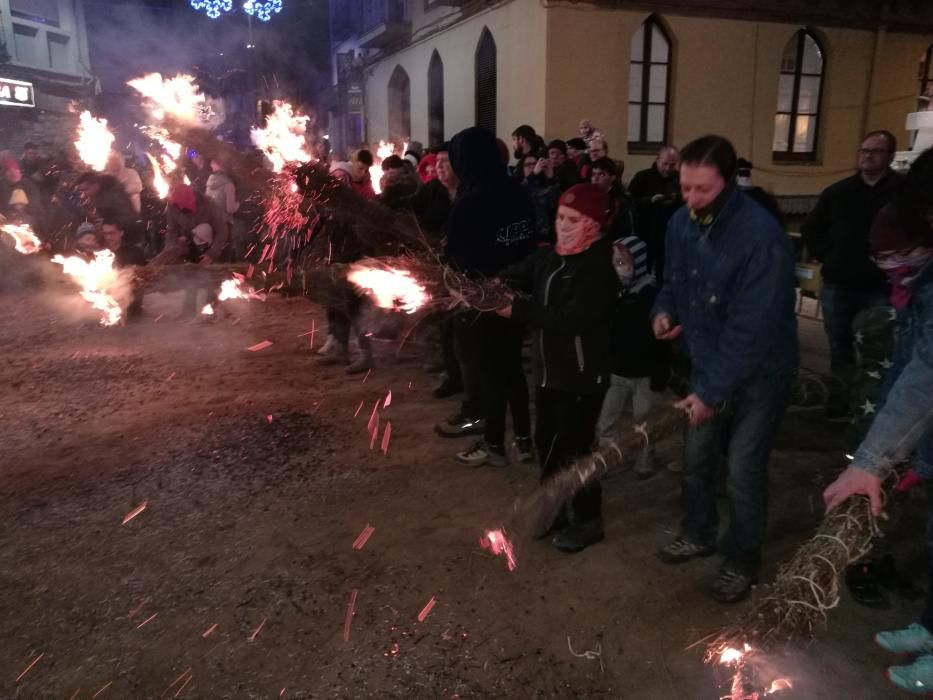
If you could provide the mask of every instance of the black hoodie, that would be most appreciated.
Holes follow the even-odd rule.
[[[495,138],[489,131],[478,127],[472,127],[459,132],[451,141],[449,153],[452,167],[459,179],[460,185],[450,214],[446,250],[448,262],[457,269],[471,276],[494,276],[505,267],[519,262],[535,250],[535,213],[533,203],[521,185],[508,176],[501,161]]]

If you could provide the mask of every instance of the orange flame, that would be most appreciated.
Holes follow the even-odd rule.
[[[208,315],[206,316],[214,315],[214,311],[212,306],[211,304],[207,304],[202,308],[201,313],[203,315]]]
[[[418,284],[412,277],[410,272],[403,270],[372,268],[361,264],[354,264],[347,276],[348,280],[362,289],[370,291],[379,307],[389,309],[400,308],[409,314],[413,313],[430,301],[430,296],[422,285]]]
[[[115,138],[107,125],[107,120],[94,118],[88,110],[81,112],[75,145],[81,160],[94,170],[101,171],[105,169],[110,151]]]
[[[128,82],[128,84],[154,103],[152,111],[154,118],[161,120],[168,115],[185,122],[197,122],[206,108],[206,98],[200,91],[192,75],[179,74],[172,78],[165,78],[159,73],[152,73]]]
[[[778,678],[773,681],[770,686],[767,692],[768,694],[772,694],[784,690],[792,689],[793,686],[790,680],[783,678]]]
[[[7,234],[12,237],[15,249],[20,253],[27,255],[37,253],[41,246],[41,241],[32,231],[29,225],[4,224],[0,227],[0,231]]]
[[[150,154],[146,152],[146,156],[149,161],[152,168],[154,177],[153,184],[159,198],[164,199],[168,196],[170,188],[156,159]]]
[[[376,151],[374,165],[369,168],[370,177],[372,186],[376,194],[380,194],[382,190],[382,178],[384,173],[381,164],[384,159],[396,153],[396,147],[392,142],[381,141]],[[402,154],[406,151],[409,144],[405,143],[403,146]]]
[[[251,299],[255,294],[251,288],[246,291],[241,290],[242,279],[234,278],[223,281],[218,297],[218,301],[224,301],[230,299]]]
[[[278,172],[289,162],[308,162],[314,158],[306,148],[305,136],[309,118],[294,109],[290,103],[278,100],[273,102],[274,110],[268,117],[265,128],[251,130],[251,138],[254,144],[268,156],[273,165],[273,171]]]
[[[109,250],[96,252],[94,260],[89,261],[79,256],[66,257],[59,255],[52,257],[52,262],[62,265],[64,272],[78,282],[82,288],[79,294],[95,308],[101,312],[101,325],[112,326],[122,319],[122,309],[115,299],[107,292],[115,286],[118,279],[117,271],[113,268],[114,254]]]

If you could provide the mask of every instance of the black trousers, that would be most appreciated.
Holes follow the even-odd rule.
[[[477,419],[485,417],[484,383],[480,371],[480,351],[483,336],[482,315],[474,312],[464,312],[453,317],[454,348],[459,364],[463,387],[463,396],[460,413],[466,418]]]
[[[459,386],[463,385],[460,363],[456,350],[455,334],[456,332],[456,316],[448,316],[440,319],[439,324],[440,339],[443,358],[444,370],[447,376],[447,381],[454,385]]]
[[[600,414],[605,392],[580,394],[539,387],[536,390],[536,414],[535,441],[541,467],[541,482],[545,481],[552,475],[569,466],[575,460],[590,453],[594,442],[597,421]],[[584,522],[602,517],[601,486],[598,481],[580,491],[571,501],[571,515],[574,522]]]
[[[479,334],[479,370],[484,400],[486,425],[484,439],[490,445],[504,447],[507,410],[511,410],[514,433],[516,437],[530,437],[531,429],[528,388],[522,365],[522,347],[525,329],[520,323],[491,314],[485,314],[477,320],[476,330]]]

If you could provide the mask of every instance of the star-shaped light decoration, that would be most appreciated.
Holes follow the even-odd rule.
[[[865,403],[860,407],[863,411],[863,415],[867,416],[867,415],[875,413],[876,405],[867,399],[866,399]]]
[[[220,14],[232,11],[233,0],[190,0],[190,4],[193,9],[200,10],[204,10],[209,18],[216,19],[222,15]]]
[[[881,367],[885,369],[889,369],[893,366],[893,362],[890,359],[886,358],[879,363]]]
[[[855,335],[855,343],[859,345],[863,343],[864,339],[864,337],[861,331],[857,331]]]
[[[882,376],[880,372],[876,371],[871,371],[866,372],[867,376],[873,379],[880,380]]]
[[[272,15],[281,12],[283,5],[282,0],[246,0],[243,5],[243,9],[249,16],[254,16],[261,21],[266,22],[270,20]]]

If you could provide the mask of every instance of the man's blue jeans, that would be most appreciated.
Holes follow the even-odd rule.
[[[730,519],[729,528],[722,543],[725,568],[747,575],[754,575],[760,564],[762,546],[766,530],[768,491],[767,466],[774,439],[784,414],[789,390],[796,373],[781,373],[748,381],[739,387],[733,398],[713,419],[699,426],[689,428],[686,435],[683,482],[683,500],[686,514],[682,523],[682,535],[692,542],[706,546],[715,546],[717,542],[719,515],[717,504],[717,491],[720,456],[725,449],[728,461],[727,493]]]
[[[821,294],[821,300],[825,331],[829,342],[831,367],[834,373],[839,373],[854,367],[856,363],[855,340],[853,329],[853,321],[859,312],[871,307],[889,305],[888,290],[884,287],[866,290],[824,282]]]

